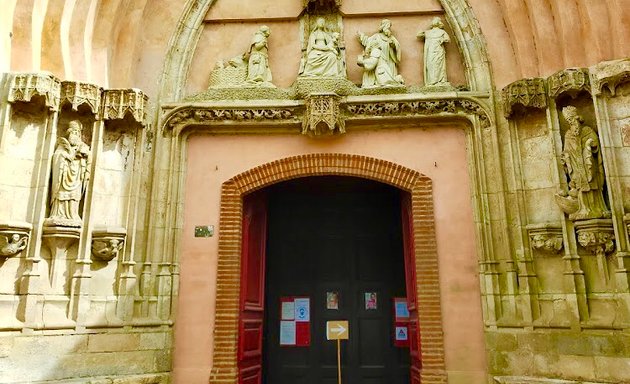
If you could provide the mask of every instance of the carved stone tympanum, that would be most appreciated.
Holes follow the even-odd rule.
[[[311,94],[306,100],[306,113],[303,122],[302,133],[311,136],[321,136],[345,133],[345,123],[340,111],[339,103],[340,99],[339,96],[333,93],[323,93],[321,94]]]
[[[53,155],[52,164],[51,195],[50,214],[44,225],[51,226],[77,227],[81,226],[82,220],[78,210],[89,179],[91,156],[90,147],[82,141],[82,125],[80,121],[74,120],[69,123],[67,131],[67,138],[62,137],[58,138],[57,146]]]
[[[610,212],[607,208],[603,196],[603,190],[605,179],[599,139],[597,133],[591,128],[583,124],[583,119],[574,106],[567,106],[561,111],[569,126],[564,138],[564,144],[561,158],[568,178],[568,195],[565,193],[556,195],[556,201],[562,210],[569,215],[569,220],[601,219],[610,217]]]
[[[447,79],[446,62],[446,52],[444,44],[450,42],[450,38],[444,29],[444,25],[440,17],[435,17],[432,22],[431,29],[417,33],[417,38],[425,40],[424,51],[424,78],[426,86],[446,86],[450,85]]]
[[[400,86],[404,85],[404,81],[401,75],[398,74],[398,68],[401,58],[401,47],[399,42],[392,34],[391,28],[392,24],[390,20],[386,19],[381,21],[378,32],[370,36],[361,33],[357,36],[364,49],[363,55],[358,57],[358,65],[364,68],[362,87],[365,88],[391,86]]]
[[[544,109],[547,107],[547,98],[545,88],[545,81],[541,78],[532,78],[528,79],[519,80],[508,85],[502,90],[502,95],[504,106],[504,113],[506,118],[510,118],[514,112],[527,109],[527,108]]]

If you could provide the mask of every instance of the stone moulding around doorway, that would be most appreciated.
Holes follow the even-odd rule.
[[[162,105],[161,127],[164,135],[177,137],[185,130],[227,130],[236,133],[274,133],[292,131],[299,134],[302,121],[308,118],[304,101],[300,100],[253,100],[255,101],[237,102],[171,103]],[[368,96],[350,96],[341,99],[339,103],[340,118],[350,123],[359,122],[380,121],[384,119],[428,119],[440,122],[458,120],[467,120],[475,127],[477,120],[481,128],[487,128],[495,125],[489,102],[490,95],[486,93],[472,92],[447,92],[438,94],[411,94]]]

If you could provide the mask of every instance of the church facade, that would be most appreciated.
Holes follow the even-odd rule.
[[[2,14],[0,72],[0,204],[0,383],[322,383],[342,381],[349,383],[630,383],[630,8],[621,1],[489,0],[276,0],[52,1],[9,0]],[[343,341],[331,341],[336,328]]]

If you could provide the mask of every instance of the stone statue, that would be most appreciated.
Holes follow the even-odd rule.
[[[597,133],[591,128],[583,124],[583,120],[574,106],[563,107],[562,113],[569,126],[564,138],[564,145],[561,159],[569,180],[569,186],[568,197],[566,193],[556,196],[556,200],[563,211],[568,214],[570,220],[598,219],[610,217],[610,212],[607,208],[603,196],[603,190],[605,179],[599,139]]]
[[[247,72],[246,83],[251,85],[274,86],[271,84],[272,76],[269,66],[267,40],[270,34],[270,28],[264,25],[254,34],[249,50],[244,57],[247,61]]]
[[[91,155],[89,146],[83,142],[81,138],[82,126],[80,121],[74,120],[69,123],[67,132],[68,138],[59,137],[52,161],[51,202],[50,216],[46,223],[50,225],[71,226],[75,227],[81,225],[81,218],[79,214],[79,205],[86,188],[89,179]]]
[[[369,37],[362,33],[358,33],[358,38],[364,49],[363,55],[358,57],[358,65],[364,68],[362,88],[393,86],[402,86],[404,83],[402,76],[398,74],[397,66],[400,62],[401,58],[401,48],[399,42],[391,33],[391,21],[385,18],[381,23],[378,32]]]
[[[317,18],[315,28],[310,32],[306,53],[300,64],[299,75],[307,77],[345,77],[345,70],[343,62],[343,56],[339,44],[339,33],[327,31],[324,18]]]
[[[8,257],[13,256],[25,249],[28,243],[28,236],[19,237],[21,236],[18,234],[13,234],[10,239],[4,235],[0,235],[0,257]]]
[[[424,78],[426,86],[435,86],[450,85],[447,80],[446,63],[446,51],[443,44],[450,41],[450,37],[443,29],[444,25],[439,17],[435,17],[432,22],[432,28],[426,31],[417,33],[417,38],[425,40],[424,53]]]

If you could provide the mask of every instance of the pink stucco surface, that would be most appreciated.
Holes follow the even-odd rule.
[[[232,177],[259,165],[290,156],[311,153],[336,153],[359,154],[393,162],[418,171],[433,179],[436,227],[440,272],[440,281],[445,339],[446,365],[452,383],[485,383],[485,357],[477,262],[469,170],[467,165],[466,134],[462,127],[417,126],[412,128],[355,131],[334,139],[319,140],[297,135],[236,136],[232,135],[193,135],[188,140],[184,211],[184,226],[181,244],[181,279],[175,335],[174,372],[175,383],[186,384],[206,383],[212,366],[212,335],[214,318],[218,237],[194,238],[194,225],[214,225],[218,233],[220,194],[221,184]]]

